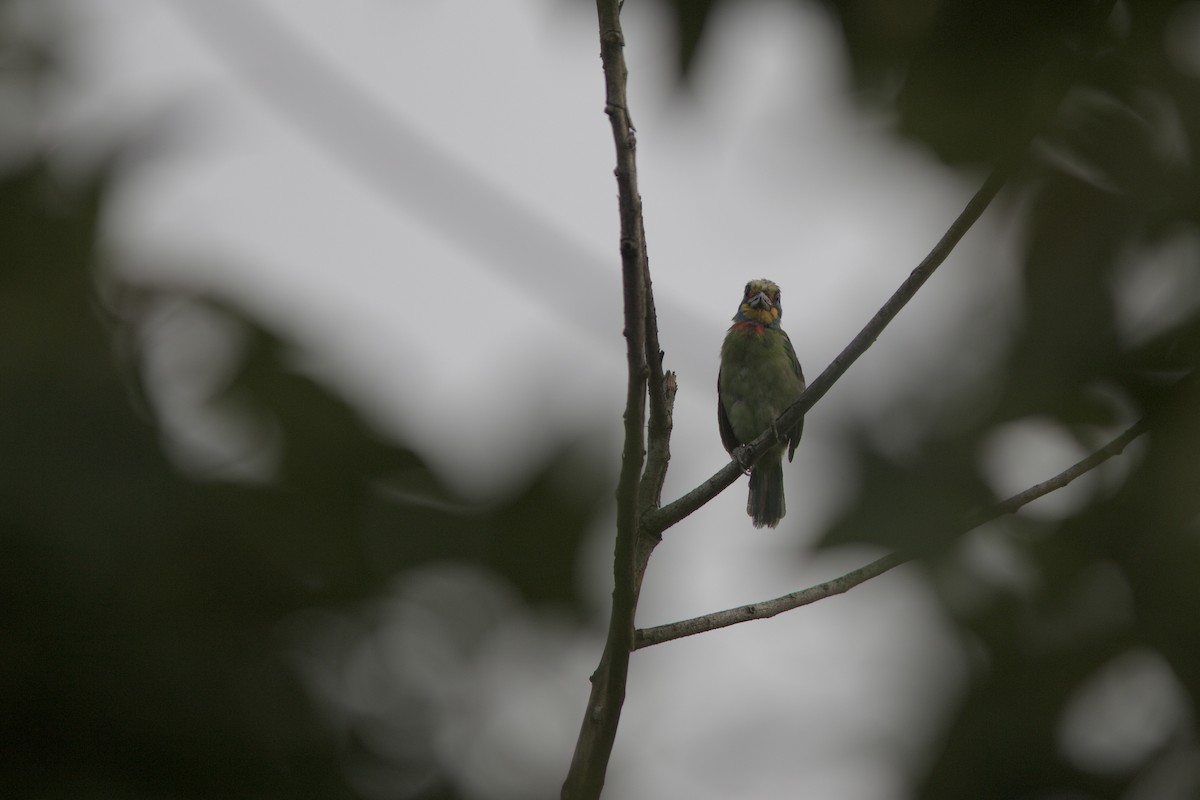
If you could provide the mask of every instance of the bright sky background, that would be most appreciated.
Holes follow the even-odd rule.
[[[315,370],[333,381],[378,423],[414,445],[465,495],[484,498],[509,485],[557,438],[583,429],[602,432],[616,464],[623,386],[616,192],[592,4],[551,0],[76,0],[64,4],[81,79],[55,134],[102,144],[158,124],[164,136],[123,186],[105,232],[140,276],[219,292],[297,338]],[[955,175],[919,149],[888,138],[888,122],[855,108],[834,24],[821,10],[768,1],[727,4],[697,70],[691,98],[674,92],[668,29],[652,3],[627,0],[624,21],[649,249],[667,366],[680,374],[668,500],[709,476],[727,461],[715,425],[716,352],[747,278],[770,277],[784,287],[785,323],[810,380],[821,371],[927,252],[973,192],[981,175]],[[606,797],[762,798],[898,799],[895,778],[912,767],[889,760],[897,744],[919,742],[931,689],[957,677],[959,658],[912,575],[902,570],[802,611],[637,653]],[[962,333],[1003,327],[1013,289],[1010,253],[998,243],[1005,215],[992,212],[876,345],[808,416],[804,443],[786,472],[789,515],[777,531],[755,531],[744,514],[745,481],[667,535],[648,572],[638,621],[645,626],[775,596],[839,574],[875,556],[865,552],[796,559],[797,546],[814,538],[854,481],[830,434],[849,425],[868,425],[893,447],[905,446],[904,422],[879,419],[884,404],[946,378],[973,374],[995,354]],[[465,790],[482,797],[557,796],[601,643],[571,638],[554,619],[529,619],[514,612],[479,663],[466,666],[462,682],[482,701],[439,742]],[[607,605],[611,531],[596,530],[592,577],[597,608]],[[291,57],[295,45],[325,68]]]

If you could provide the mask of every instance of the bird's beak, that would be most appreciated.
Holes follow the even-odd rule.
[[[747,302],[750,307],[756,309],[767,309],[771,308],[772,304],[770,300],[765,293],[760,291],[751,296]]]

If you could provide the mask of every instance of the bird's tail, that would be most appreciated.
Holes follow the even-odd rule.
[[[750,477],[747,510],[755,527],[776,527],[785,514],[785,504],[783,484],[783,473],[781,459],[768,456],[752,469]]]

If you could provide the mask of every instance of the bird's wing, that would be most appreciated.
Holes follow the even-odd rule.
[[[717,408],[718,424],[721,441],[727,452],[731,453],[742,444],[735,435],[723,405],[720,389],[720,370],[718,373],[718,390],[717,394],[718,398]]]
[[[804,375],[793,346],[787,334],[783,331],[783,337],[785,354],[789,358],[802,387],[806,386]],[[789,447],[788,452],[788,461],[792,461],[795,450],[800,440],[803,431],[804,421],[803,417],[791,432],[788,438]]]

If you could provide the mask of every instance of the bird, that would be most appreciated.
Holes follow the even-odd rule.
[[[735,450],[751,442],[774,424],[775,419],[801,395],[806,385],[801,367],[790,339],[781,326],[782,308],[780,287],[766,278],[747,282],[736,314],[721,346],[718,379],[718,424],[720,436],[725,449],[736,458]],[[777,431],[779,443],[766,452],[750,470],[747,512],[756,528],[776,527],[785,514],[782,461],[785,445],[791,461],[802,434],[802,418],[790,431]]]

